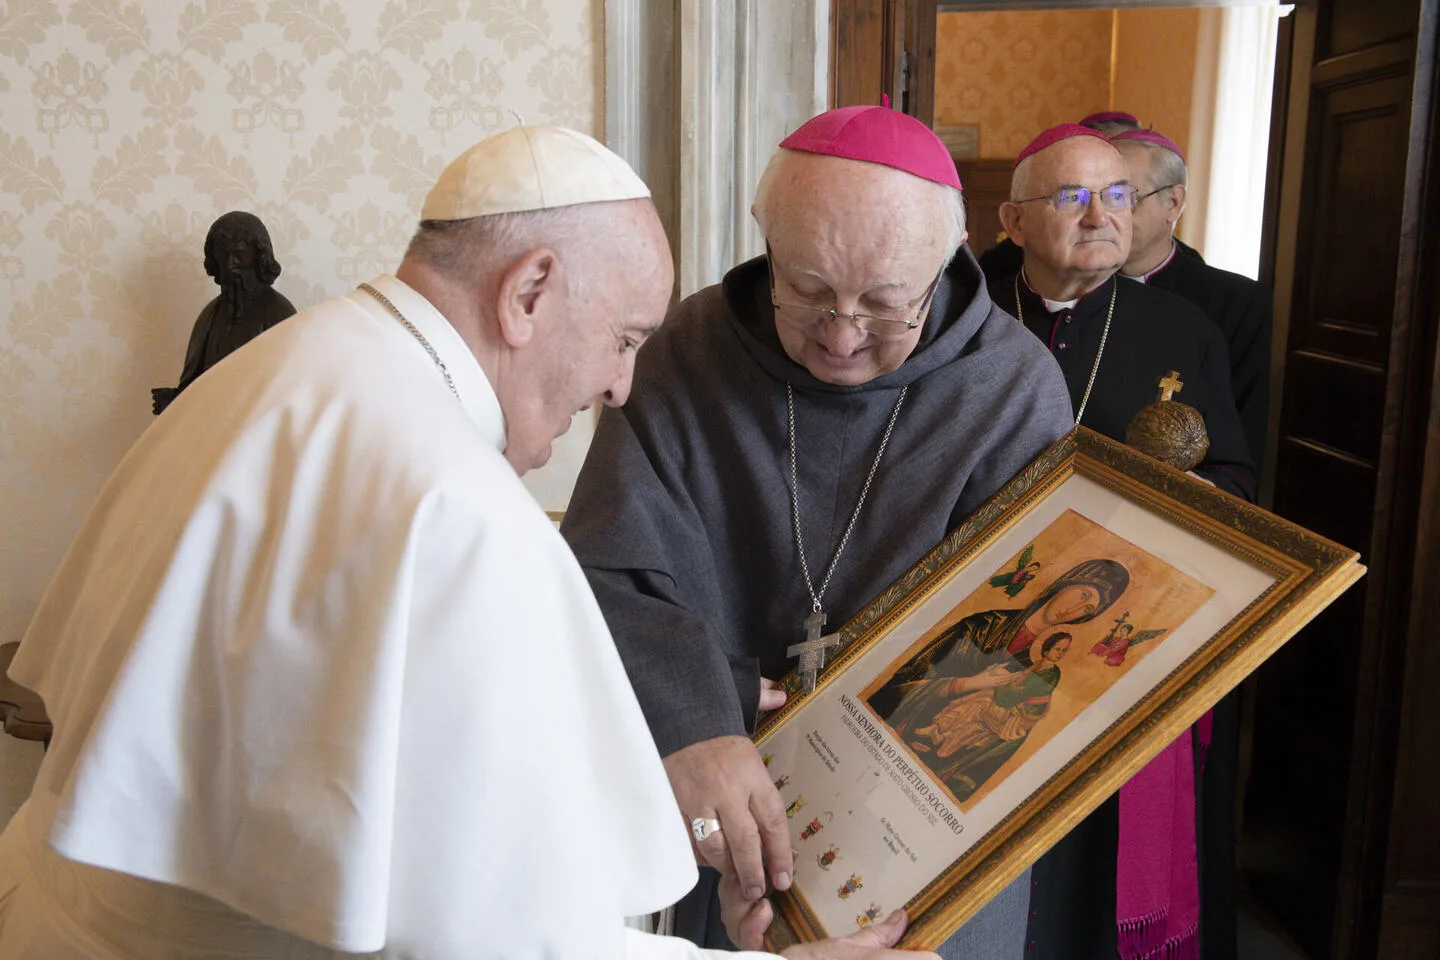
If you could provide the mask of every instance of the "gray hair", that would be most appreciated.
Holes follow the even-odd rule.
[[[948,267],[966,237],[966,212],[961,191],[940,183],[932,183],[936,191],[943,191],[943,202],[947,209],[950,231],[946,246],[946,254],[942,268]],[[772,155],[757,185],[753,205],[755,218],[763,235],[767,235],[770,216],[771,196],[785,155],[792,152],[786,148],[780,148]]]
[[[452,221],[430,220],[421,221],[408,246],[405,256],[427,264],[447,279],[460,283],[472,283],[483,266],[509,262],[532,249],[549,247],[567,256],[583,255],[585,239],[595,240],[593,203],[542,210],[497,214]],[[584,295],[582,271],[566,271],[571,294]]]
[[[1142,141],[1122,141],[1126,142],[1139,142],[1150,151],[1153,159],[1152,170],[1155,182],[1151,187],[1175,185],[1188,186],[1188,176],[1186,164],[1181,157],[1169,149]]]

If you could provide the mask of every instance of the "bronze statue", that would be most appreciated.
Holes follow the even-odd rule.
[[[1177,371],[1171,371],[1167,377],[1160,378],[1158,399],[1139,410],[1127,426],[1124,443],[1181,471],[1189,471],[1202,461],[1208,451],[1209,439],[1204,419],[1195,408],[1171,398],[1184,388]]]
[[[222,292],[205,306],[197,319],[190,338],[178,386],[152,389],[153,411],[158,416],[190,383],[237,348],[297,312],[289,300],[271,286],[282,270],[275,259],[268,231],[260,220],[248,212],[232,211],[216,220],[208,232],[204,247],[204,268],[220,287]]]

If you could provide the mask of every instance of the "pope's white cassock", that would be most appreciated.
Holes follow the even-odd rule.
[[[11,673],[43,696],[57,729],[31,797],[0,839],[0,958],[7,960],[373,957],[410,958],[699,956],[689,943],[626,930],[623,917],[660,910],[689,890],[697,875],[680,812],[601,615],[570,552],[504,458],[503,413],[485,375],[452,326],[426,301],[396,278],[373,281],[434,347],[453,378],[458,401],[419,342],[364,291],[331,300],[282,323],[198,379],[140,439],[105,486],[41,603]]]

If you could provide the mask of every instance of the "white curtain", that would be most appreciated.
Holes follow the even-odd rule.
[[[1276,4],[1203,10],[1197,52],[1191,131],[1189,204],[1182,223],[1181,237],[1192,243],[1212,265],[1254,278],[1258,273],[1278,21],[1291,7]]]

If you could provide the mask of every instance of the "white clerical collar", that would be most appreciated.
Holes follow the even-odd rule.
[[[406,320],[414,326],[434,350],[450,376],[462,407],[487,441],[503,452],[506,444],[506,429],[503,411],[493,388],[479,362],[451,323],[422,295],[392,275],[382,275],[369,282],[372,286],[390,300]],[[386,311],[383,305],[362,290],[357,290],[349,297],[367,310],[383,316],[409,336],[408,331]],[[423,352],[422,344],[415,339],[415,348]],[[436,377],[442,376],[437,368]]]
[[[1039,294],[1029,283],[1022,267],[1020,275],[1026,286],[1031,292],[1040,297],[1047,312],[1054,313],[1071,309],[1079,302],[1079,298],[1063,301],[1046,298]]]
[[[1144,284],[1148,284],[1151,278],[1167,267],[1174,259],[1178,251],[1178,245],[1172,236],[1171,248],[1166,257],[1155,267],[1141,275],[1133,276],[1121,273],[1125,278]]]

